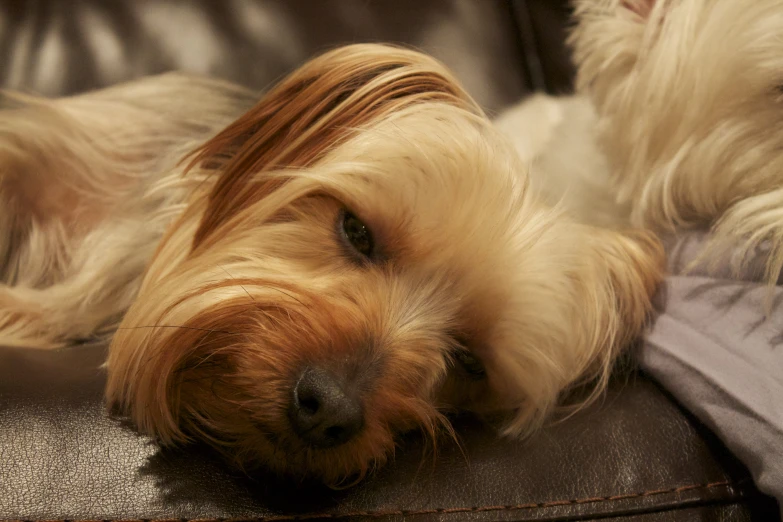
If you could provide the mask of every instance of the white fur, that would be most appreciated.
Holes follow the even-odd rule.
[[[772,283],[778,279],[783,262],[783,128],[780,123],[783,112],[783,39],[779,38],[783,21],[783,0],[688,0],[578,0],[576,12],[577,26],[572,38],[578,70],[578,95],[574,98],[536,99],[524,106],[546,103],[560,108],[564,139],[541,147],[533,164],[534,177],[560,194],[567,193],[565,203],[584,220],[602,222],[607,200],[615,202],[622,216],[628,208],[631,225],[650,229],[664,237],[679,230],[710,227],[712,240],[705,254],[715,259],[732,251],[738,273],[760,247],[769,251],[765,273],[756,275]],[[524,134],[504,124],[513,139],[530,141]],[[573,110],[574,104],[595,107],[593,116],[587,107],[579,113]],[[592,150],[592,160],[584,161],[585,150]],[[551,158],[575,159],[564,164]],[[528,125],[519,118],[516,127]]]

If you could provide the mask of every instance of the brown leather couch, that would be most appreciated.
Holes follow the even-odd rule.
[[[616,382],[604,403],[547,429],[526,443],[498,440],[489,430],[467,419],[456,420],[463,447],[443,446],[435,461],[422,458],[422,448],[415,434],[404,441],[393,464],[351,490],[334,491],[308,484],[286,484],[273,477],[242,475],[227,468],[207,450],[196,446],[179,451],[161,450],[104,410],[101,399],[104,375],[100,367],[106,346],[85,344],[53,352],[0,348],[0,519],[198,519],[261,518],[265,520],[390,518],[417,520],[545,520],[630,519],[648,522],[693,520],[758,521],[779,520],[776,504],[756,491],[746,471],[717,440],[655,384],[639,373]],[[562,41],[569,12],[564,2],[549,0],[208,0],[196,1],[174,0],[0,0],[0,86],[57,95],[72,93],[174,68],[211,74],[261,89],[314,53],[340,43],[371,40],[405,42],[431,52],[451,66],[477,99],[490,111],[498,111],[533,90],[568,91],[573,73]]]

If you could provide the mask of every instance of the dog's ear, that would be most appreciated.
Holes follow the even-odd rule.
[[[202,245],[219,226],[223,225],[239,212],[274,189],[281,181],[264,180],[259,174],[274,169],[309,166],[327,151],[347,138],[358,128],[402,107],[422,101],[439,101],[460,106],[477,113],[481,111],[442,64],[421,53],[384,45],[362,44],[340,48],[314,59],[290,75],[263,97],[258,104],[197,150],[191,164],[215,172],[219,177],[209,197],[208,206],[194,239],[194,248]]]
[[[573,58],[577,68],[577,90],[587,90],[593,83],[606,80],[616,82],[621,78],[627,76],[643,51],[660,31],[666,13],[670,8],[670,0],[576,0],[574,13],[575,25],[568,41],[573,50]]]
[[[216,446],[227,450],[233,439],[243,431],[249,432],[248,421],[239,406],[243,398],[234,379],[236,372],[234,355],[251,351],[243,341],[245,333],[256,325],[247,312],[247,305],[242,299],[226,302],[221,307],[204,310],[188,319],[171,335],[171,329],[165,326],[148,328],[139,325],[153,324],[157,315],[171,313],[177,306],[158,300],[133,303],[130,313],[136,323],[128,328],[120,327],[112,342],[107,363],[108,373],[106,397],[110,406],[130,416],[138,430],[166,445],[185,443],[198,434],[209,441],[213,430],[223,434],[222,442]]]
[[[647,20],[651,14],[657,0],[622,0],[620,3],[620,8],[627,10],[637,15],[643,20]]]
[[[652,310],[652,299],[664,274],[663,248],[654,235],[643,232],[624,232],[568,222],[548,228],[547,240],[540,253],[528,252],[528,257],[546,261],[547,277],[538,277],[525,293],[515,293],[515,309],[525,308],[524,318],[511,314],[514,327],[509,339],[515,339],[505,349],[492,354],[493,384],[502,404],[501,410],[513,410],[513,415],[504,418],[503,434],[514,437],[527,436],[549,419],[554,410],[559,418],[583,408],[602,396],[619,356],[635,341],[644,328]],[[522,339],[515,337],[519,331],[525,331]]]
[[[590,17],[601,16],[620,19],[631,20],[636,22],[645,21],[650,18],[657,6],[665,9],[665,4],[670,0],[576,0],[575,5],[575,15],[578,21],[582,21],[586,18]]]
[[[566,413],[581,409],[603,394],[619,358],[639,336],[646,326],[653,308],[653,299],[664,276],[665,258],[663,247],[654,234],[643,231],[625,232],[590,227],[586,232],[591,246],[587,252],[580,283],[581,290],[576,292],[576,306],[572,320],[573,324],[580,324],[576,337],[581,339],[573,344],[571,356],[574,362],[569,380],[573,384],[565,390],[580,390],[572,398],[560,396],[561,408]]]
[[[584,366],[575,370],[581,375],[575,382],[594,381],[596,393],[603,391],[615,362],[620,354],[637,338],[644,328],[652,310],[652,300],[664,275],[665,267],[665,254],[661,244],[654,234],[644,231],[624,232],[592,228],[588,233],[592,246],[586,265],[584,287],[578,294],[584,299],[576,313],[581,313],[587,339],[591,339],[581,356]]]
[[[635,336],[648,317],[651,305],[651,298],[661,281],[665,268],[665,255],[662,244],[653,233],[644,231],[621,232],[605,229],[595,229],[595,245],[598,260],[607,267],[611,287],[617,301],[617,310],[623,324],[629,329],[620,340],[626,344]]]

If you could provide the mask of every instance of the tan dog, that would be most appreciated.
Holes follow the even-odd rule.
[[[4,288],[0,288],[0,343],[42,347],[115,330],[108,359],[108,400],[130,415],[140,430],[168,444],[203,438],[242,466],[261,465],[293,476],[315,476],[332,485],[362,475],[387,460],[399,433],[419,427],[433,437],[449,427],[442,413],[457,409],[503,417],[502,432],[519,436],[539,426],[569,388],[591,380],[600,392],[616,354],[642,328],[661,269],[661,248],[647,235],[630,236],[579,224],[538,200],[529,188],[525,165],[441,64],[419,53],[367,44],[343,48],[317,58],[289,76],[251,108],[251,93],[222,83],[167,75],[72,98],[49,100],[7,94],[0,124]]]
[[[578,89],[583,96],[561,99],[538,97],[503,115],[498,123],[534,165],[535,179],[552,201],[565,197],[565,204],[585,221],[605,225],[621,224],[647,228],[662,236],[689,228],[712,228],[712,239],[705,254],[716,260],[730,252],[737,275],[762,250],[766,250],[766,272],[757,276],[775,283],[783,266],[783,129],[780,123],[783,106],[783,42],[783,0],[576,0],[577,27],[571,38],[578,70]]]

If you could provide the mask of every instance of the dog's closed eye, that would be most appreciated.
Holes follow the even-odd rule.
[[[338,220],[338,231],[344,242],[351,251],[366,259],[372,259],[374,254],[375,247],[372,234],[367,226],[349,210],[345,210],[340,213]]]
[[[480,359],[464,348],[459,348],[454,352],[453,359],[467,374],[471,379],[480,380],[486,378],[486,371],[484,366]]]

